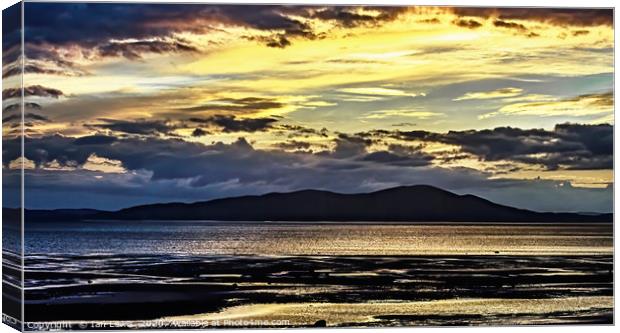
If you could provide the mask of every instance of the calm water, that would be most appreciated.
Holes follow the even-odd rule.
[[[115,254],[179,254],[276,255],[404,255],[427,254],[492,254],[498,251],[502,254],[590,254],[613,253],[612,224],[526,225],[522,224],[506,225],[382,225],[370,224],[340,225],[336,224],[196,222],[107,221],[57,224],[33,224],[26,227],[25,254],[53,253],[72,254],[108,253]]]
[[[30,320],[43,324],[70,323],[74,329],[96,329],[101,321],[126,328],[147,327],[164,322],[170,328],[211,327],[221,320],[223,327],[286,326],[308,326],[325,319],[329,326],[372,326],[609,323],[613,321],[613,297],[612,224],[514,225],[471,224],[398,225],[315,223],[143,222],[109,221],[57,224],[31,224],[27,226],[25,243],[26,249],[25,301]],[[18,266],[19,256],[4,253],[4,264]],[[251,321],[268,324],[246,324]]]

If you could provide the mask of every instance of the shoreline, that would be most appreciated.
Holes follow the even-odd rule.
[[[586,256],[512,256],[508,255],[428,256],[291,256],[283,257],[143,255],[45,256],[40,255],[26,259],[26,320],[32,322],[153,320],[196,315],[212,314],[240,307],[260,307],[268,303],[286,310],[295,304],[332,304],[364,306],[375,316],[381,316],[384,325],[402,326],[417,322],[427,325],[447,325],[468,320],[484,325],[485,318],[456,318],[467,313],[421,317],[419,312],[402,313],[380,310],[383,303],[418,304],[425,302],[476,299],[480,302],[489,302],[486,308],[489,312],[502,300],[509,302],[519,299],[529,302],[565,302],[567,306],[549,315],[548,319],[558,323],[585,320],[607,321],[607,314],[614,306],[607,301],[613,294],[613,255]],[[516,313],[516,319],[495,318],[501,320],[541,321],[538,313]],[[576,297],[591,297],[592,309],[584,309],[569,302]],[[345,326],[367,325],[353,322]]]

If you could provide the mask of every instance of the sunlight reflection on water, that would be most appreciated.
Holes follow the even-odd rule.
[[[192,254],[275,255],[404,255],[427,254],[486,254],[498,252],[502,254],[588,254],[611,253],[613,249],[612,224],[518,225],[376,225],[364,224],[348,225],[326,224],[202,222],[145,222],[110,221],[106,222],[71,223],[50,225],[37,223],[26,227],[26,253],[138,253],[161,254],[179,253]]]

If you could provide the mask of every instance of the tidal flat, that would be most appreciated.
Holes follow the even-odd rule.
[[[155,322],[176,323],[181,328],[218,326],[267,327],[301,327],[317,325],[340,326],[479,325],[613,323],[613,263],[611,255],[545,256],[476,255],[458,256],[167,256],[157,255],[37,255],[26,258],[26,321],[41,323],[65,322],[78,329],[104,323],[116,323],[115,327],[144,327]]]

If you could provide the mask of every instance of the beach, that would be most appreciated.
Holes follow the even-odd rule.
[[[318,325],[345,327],[362,326],[564,324],[613,323],[613,258],[608,249],[609,243],[606,226],[579,226],[578,232],[590,231],[590,237],[599,237],[598,246],[583,248],[587,241],[577,246],[556,246],[556,252],[519,254],[490,251],[485,254],[415,253],[415,247],[399,247],[399,251],[412,250],[408,255],[389,253],[390,243],[385,243],[380,254],[370,254],[373,249],[351,246],[358,248],[358,254],[326,255],[296,253],[291,255],[271,253],[254,254],[216,253],[125,253],[85,253],[76,254],[44,253],[26,255],[26,321],[40,325],[64,324],[76,329],[154,327],[164,325],[168,328],[216,327],[304,327]],[[510,226],[491,226],[488,232],[520,230]],[[325,246],[331,241],[327,235],[318,247]],[[325,235],[334,232],[318,225]],[[563,227],[565,236],[570,238],[570,228]],[[283,241],[281,248],[290,249],[291,245]],[[256,232],[256,226],[251,224],[249,231]],[[236,251],[243,252],[244,246],[237,246]],[[557,243],[559,235],[550,238]],[[245,248],[254,248],[250,241]]]

